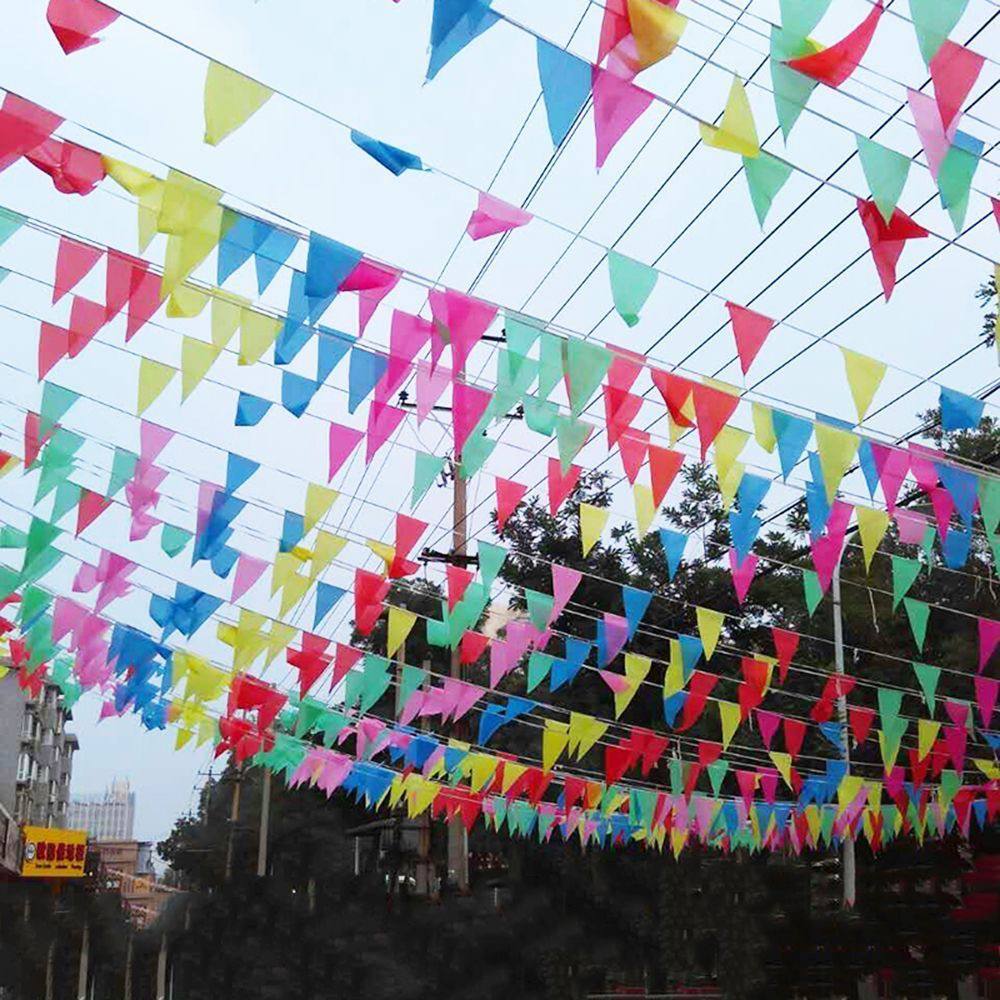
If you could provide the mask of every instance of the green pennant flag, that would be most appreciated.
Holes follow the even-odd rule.
[[[995,572],[1000,572],[1000,534],[993,533],[989,535],[989,542],[993,557]]]
[[[535,628],[543,632],[547,626],[552,613],[554,602],[553,596],[525,588],[524,593],[528,614]]]
[[[611,365],[613,358],[611,351],[597,344],[571,337],[566,343],[565,370],[572,415],[578,417],[591,397],[595,393]]]
[[[879,212],[887,224],[890,220],[905,186],[912,161],[902,153],[884,146],[860,134],[855,134],[856,142],[862,167],[870,192]]]
[[[37,517],[33,517],[28,533],[23,563],[19,581],[25,585],[36,580],[55,565],[64,556],[62,552],[54,548],[53,544],[56,538],[62,533],[59,528]]]
[[[128,482],[133,478],[138,461],[138,457],[135,453],[117,446],[114,453],[107,494],[108,499],[115,496],[124,486]]]
[[[443,469],[445,462],[445,456],[437,456],[421,452],[415,452],[414,475],[411,496],[411,510],[420,502]]]
[[[811,617],[822,600],[823,594],[817,574],[814,570],[802,569],[805,600],[809,615]]]
[[[744,171],[751,199],[759,224],[762,229],[774,199],[790,176],[793,168],[790,164],[763,151],[758,157],[753,158],[743,157]]]
[[[819,46],[801,35],[772,26],[770,40],[770,65],[776,115],[786,143],[791,131],[817,85],[817,81],[786,66],[786,61],[816,52]]]
[[[424,683],[427,677],[427,671],[407,664],[403,666],[399,692],[399,707],[405,705],[409,699]]]
[[[363,670],[353,669],[347,673],[345,680],[344,693],[344,709],[349,710],[359,703],[364,686],[364,674]]]
[[[556,421],[556,435],[560,464],[563,475],[567,474],[574,460],[595,429],[594,425],[582,420],[576,419],[571,417],[559,416]]]
[[[526,358],[534,344],[542,332],[539,328],[524,321],[507,312],[505,316],[503,329],[506,343],[509,350],[515,355],[522,358]]]
[[[23,628],[30,627],[37,617],[46,611],[52,602],[53,598],[51,594],[37,587],[31,586],[24,589],[22,593],[22,599],[17,611],[17,620]]]
[[[484,586],[488,590],[498,575],[499,571],[507,557],[508,550],[502,546],[496,544],[479,541],[478,550],[479,570]]]
[[[1000,480],[985,476],[980,476],[978,482],[978,494],[980,505],[980,511],[984,526],[988,534],[994,534],[1000,521]]]
[[[58,423],[79,398],[77,393],[49,382],[44,382],[39,414],[42,432],[46,434]]]
[[[502,419],[524,397],[537,377],[539,365],[534,359],[521,357],[507,348],[498,353],[497,368],[496,390],[487,410],[492,420]]]
[[[898,718],[902,704],[903,692],[891,689],[880,688],[876,691],[882,730],[890,730]]]
[[[489,421],[488,415],[480,423],[463,446],[459,466],[459,475],[464,480],[468,480],[480,471],[497,446],[498,441],[487,437],[482,431]]]
[[[729,760],[720,758],[708,765],[707,770],[712,790],[714,795],[719,796],[722,782],[729,768]]]
[[[684,789],[685,769],[683,761],[677,758],[670,758],[668,765],[668,769],[671,792],[674,796],[682,793]]]
[[[608,266],[611,288],[615,309],[628,326],[635,326],[639,321],[639,314],[657,282],[658,272],[653,268],[610,250],[608,256]]]
[[[942,44],[949,36],[959,21],[967,6],[969,0],[910,0],[909,7],[921,55],[928,66]]]
[[[39,502],[67,478],[73,467],[76,453],[83,445],[83,438],[60,427],[56,427],[46,446],[42,450],[38,462],[41,472],[36,492],[35,503]]]
[[[537,650],[532,652],[529,658],[526,687],[526,693],[530,693],[549,675],[554,658]]]
[[[897,609],[899,603],[908,592],[920,573],[921,563],[917,560],[895,555],[891,555],[893,587],[893,610]]]
[[[930,609],[926,603],[906,597],[904,603],[913,635],[919,650],[923,651]]]
[[[939,794],[941,805],[943,810],[947,810],[951,803],[955,795],[963,783],[963,777],[952,769],[946,769],[941,772]]]
[[[26,217],[8,209],[0,207],[0,246],[26,222]]]
[[[564,371],[564,339],[548,332],[542,332],[540,342],[540,355],[538,372],[537,398],[544,401],[563,377]]]
[[[435,619],[428,619],[426,625],[426,640],[429,645],[440,647],[446,647],[450,646],[450,639],[449,620],[439,621]]]
[[[304,737],[313,731],[317,723],[326,710],[326,706],[312,698],[307,697],[301,699],[298,704],[297,715],[294,724],[294,735],[298,737]]]
[[[781,16],[781,27],[790,35],[801,38],[808,37],[827,12],[832,0],[780,0],[779,5]]]
[[[76,510],[78,506],[81,494],[81,487],[65,478],[56,488],[55,496],[50,520],[54,523],[58,523],[68,512]]]
[[[961,233],[967,211],[972,181],[979,164],[979,157],[974,153],[958,145],[952,145],[942,161],[938,173],[937,182],[941,203],[948,211],[956,231]]]
[[[161,539],[160,543],[162,551],[171,558],[176,557],[186,546],[193,537],[193,533],[177,526],[164,523],[162,527]]]
[[[551,437],[555,432],[556,423],[559,417],[559,407],[554,401],[540,400],[530,395],[523,400],[525,422],[529,429],[546,437]]]
[[[925,702],[929,712],[933,717],[936,701],[936,691],[941,669],[935,666],[921,663],[913,662],[912,666],[923,693]]]
[[[0,527],[0,549],[21,548],[25,547],[27,540],[27,533],[8,525],[4,525]]]

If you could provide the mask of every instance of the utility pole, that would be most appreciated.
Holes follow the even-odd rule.
[[[130,931],[128,940],[124,978],[123,1000],[132,1000],[132,972],[134,948],[134,936]]]
[[[167,994],[167,960],[168,954],[166,933],[162,932],[157,967],[156,992],[156,1000],[166,1000]]]
[[[841,677],[845,675],[843,625],[842,614],[840,561],[838,560],[832,575],[833,620],[835,663],[836,672]],[[842,905],[846,911],[854,908],[856,896],[856,880],[855,845],[853,837],[845,836],[842,841]],[[850,736],[846,695],[840,688],[837,701],[847,772],[850,773]]]
[[[449,878],[453,879],[457,889],[463,893],[468,891],[469,885],[467,833],[464,824],[457,819],[453,819],[448,825],[447,860]],[[460,456],[456,454],[453,465],[453,485],[454,489],[452,557],[458,557],[459,561],[467,554],[467,484],[460,474]],[[452,649],[450,673],[453,678],[462,678],[462,669],[460,647]]]
[[[85,920],[83,926],[78,975],[77,996],[78,1000],[87,1000],[87,989],[89,974],[89,950],[90,942],[89,921]]]
[[[232,795],[231,803],[230,822],[228,834],[224,878],[226,882],[230,881],[232,876],[234,849],[234,842],[236,826],[239,816],[242,775],[242,765],[238,765]]]
[[[54,980],[54,961],[56,946],[56,939],[54,933],[48,947],[47,953],[45,983],[45,1000],[54,1000],[53,996]]]
[[[263,770],[261,801],[257,865],[257,877],[262,878],[267,874],[268,835],[271,792],[271,771],[266,766]]]

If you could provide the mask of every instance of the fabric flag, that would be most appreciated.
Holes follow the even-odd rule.
[[[329,462],[328,481],[332,480],[364,436],[364,431],[331,422],[329,434]]]
[[[725,616],[720,612],[710,609],[696,607],[696,616],[698,629],[706,660],[710,660],[715,650],[722,628]]]
[[[984,409],[984,401],[941,385],[939,399],[942,429],[949,432],[968,429],[976,429],[980,422]]]
[[[739,77],[734,76],[723,115],[719,125],[714,126],[699,121],[699,129],[702,140],[706,145],[733,152],[747,158],[757,158],[761,153],[759,141],[749,101],[743,84]]]
[[[675,451],[650,444],[648,448],[653,505],[658,508],[663,501],[668,491],[683,463],[683,454]]]
[[[743,165],[751,199],[760,226],[763,227],[774,199],[791,175],[793,168],[791,164],[762,150],[759,156],[753,157],[743,157]]]
[[[596,167],[600,169],[615,146],[653,101],[653,94],[635,85],[613,72],[594,66],[592,70],[592,87],[594,122],[596,143]]]
[[[49,25],[65,54],[70,54],[98,43],[97,33],[112,23],[119,16],[119,12],[96,0],[49,0],[46,16]]]
[[[678,569],[690,536],[684,533],[664,528],[659,530],[659,535],[663,549],[668,569],[668,577],[672,581]]]
[[[978,672],[982,673],[992,657],[1000,641],[1000,622],[982,617],[978,617],[979,654],[978,663]]]
[[[960,19],[968,4],[968,0],[909,0],[910,13],[922,58],[928,67],[942,45],[948,38]]]
[[[209,63],[204,90],[205,142],[211,145],[215,145],[246,122],[254,113],[262,107],[273,94],[271,89],[228,67],[213,61]]]
[[[960,45],[946,40],[941,45],[930,62],[929,68],[934,87],[935,99],[939,109],[942,125],[946,131],[959,119],[963,105],[980,74],[984,61],[984,57]]]
[[[352,142],[397,177],[407,170],[413,169],[418,171],[424,169],[420,157],[399,148],[373,138],[352,128],[351,133]]]
[[[137,415],[142,415],[145,411],[162,393],[177,373],[176,369],[156,361],[143,357],[140,361],[138,380]]]
[[[659,272],[651,267],[610,250],[607,257],[612,296],[616,310],[629,327],[635,326],[639,321],[639,314],[657,282]]]
[[[726,305],[730,319],[743,373],[747,374],[749,369],[769,334],[776,324],[774,320],[759,313],[727,301]]]
[[[461,381],[454,384],[452,397],[454,444],[455,454],[460,455],[467,440],[486,412],[493,395],[486,390],[475,387]]]
[[[592,79],[592,68],[589,63],[539,37],[537,41],[537,65],[550,135],[554,146],[559,148],[591,93]]]
[[[859,65],[871,41],[883,10],[883,0],[878,0],[865,19],[849,34],[834,44],[815,53],[786,61],[789,67],[828,86],[836,88],[845,82]]]
[[[885,223],[889,224],[907,180],[912,161],[905,155],[882,145],[860,134],[855,135],[859,157],[872,198]]]
[[[857,520],[858,532],[861,542],[866,567],[866,571],[870,571],[872,559],[886,533],[889,522],[889,516],[887,512],[876,509],[857,506],[855,510]]]
[[[874,201],[858,199],[857,203],[859,216],[866,233],[875,265],[886,301],[890,298],[896,282],[896,267],[907,240],[927,237],[929,232],[897,208],[888,223],[884,221]]]
[[[527,487],[519,483],[496,476],[495,481],[495,487],[497,502],[497,530],[502,532],[508,519],[522,500],[527,491]]]
[[[607,508],[599,508],[587,503],[581,503],[579,509],[581,543],[583,555],[586,557],[600,538],[608,519],[610,512]]]
[[[432,80],[449,61],[499,20],[499,16],[490,9],[491,0],[434,0],[434,6],[430,39],[430,57],[426,75],[426,80]]]
[[[670,55],[676,47],[687,25],[687,18],[675,11],[672,6],[656,0],[628,0],[627,9],[628,20],[637,56],[637,71],[641,71],[655,64]]]
[[[919,650],[923,651],[930,608],[926,603],[905,596],[904,604],[915,642]]]
[[[72,290],[92,269],[104,254],[103,248],[89,246],[62,235],[59,244],[56,261],[52,302],[56,303],[67,292]]]
[[[578,481],[582,470],[579,466],[573,465],[564,475],[558,458],[549,457],[547,468],[547,477],[550,515],[554,517],[559,509],[575,487]]]
[[[474,240],[508,232],[527,224],[533,217],[530,213],[518,207],[507,203],[485,192],[480,191],[476,210],[471,215],[465,232]]]

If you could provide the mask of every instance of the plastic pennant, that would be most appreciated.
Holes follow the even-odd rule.
[[[420,171],[424,169],[420,157],[394,146],[371,137],[359,131],[352,129],[350,134],[352,142],[397,177],[406,171],[411,169]]]
[[[49,0],[46,13],[46,19],[62,50],[68,55],[98,43],[97,33],[111,24],[119,16],[119,12],[96,0]]]
[[[414,456],[414,478],[411,493],[411,511],[421,501],[443,470],[446,460],[445,456],[437,456],[417,451]]]
[[[388,611],[387,642],[386,650],[389,657],[395,656],[414,627],[417,618],[416,613],[390,605]]]
[[[210,61],[204,87],[205,143],[215,145],[242,125],[257,111],[262,107],[273,94],[271,89],[244,75],[224,65]]]
[[[472,386],[461,380],[454,384],[452,397],[454,444],[455,454],[460,455],[467,440],[486,412],[492,399],[492,394],[486,390]]]
[[[968,4],[968,0],[910,0],[909,5],[912,20],[922,58],[928,66],[956,26]]]
[[[138,380],[137,415],[142,415],[162,393],[177,373],[176,369],[162,363],[143,357],[140,361]]]
[[[705,460],[708,449],[716,439],[735,411],[739,403],[739,396],[705,384],[695,383],[693,390],[693,400],[701,451],[701,462]]]
[[[564,473],[558,458],[550,457],[547,464],[547,478],[549,505],[549,514],[554,517],[563,503],[576,487],[582,471],[579,466],[573,465]]]
[[[726,307],[729,313],[742,371],[746,375],[769,334],[776,324],[774,320],[761,314],[728,301]]]
[[[104,254],[103,248],[95,247],[77,241],[61,235],[57,252],[52,300],[54,304],[65,294],[70,291],[89,273]]]
[[[934,86],[934,92],[943,127],[946,131],[959,119],[962,107],[978,78],[985,60],[982,55],[946,39],[941,44],[929,64],[930,75]]]
[[[641,483],[634,483],[633,488],[633,497],[637,534],[641,538],[647,534],[651,527],[656,514],[656,510],[653,500],[651,488]]]
[[[537,65],[546,112],[548,128],[553,145],[558,148],[566,137],[571,127],[590,96],[592,83],[592,69],[589,63],[539,37],[536,51]]]
[[[654,507],[659,508],[683,463],[683,453],[660,447],[649,443],[648,452],[653,503]]]
[[[502,532],[509,518],[525,496],[527,489],[525,485],[497,476],[495,480],[495,487],[497,506],[497,532]]]
[[[719,125],[714,126],[699,121],[699,129],[702,141],[709,146],[736,153],[747,158],[757,158],[761,152],[758,136],[750,104],[743,84],[739,77],[734,76],[731,85],[724,112]]]
[[[859,422],[863,422],[874,397],[885,375],[886,364],[863,354],[841,347],[847,377],[852,397],[854,401]]]
[[[427,81],[434,79],[443,67],[469,44],[495,24],[500,16],[490,9],[491,0],[434,0],[434,5],[430,39],[430,56],[426,76]]]
[[[903,601],[914,639],[919,650],[923,651],[930,608],[926,603],[905,596]]]
[[[873,259],[886,301],[890,298],[896,282],[896,268],[906,242],[911,239],[926,238],[929,232],[897,208],[888,223],[884,221],[874,201],[857,199],[858,212],[867,236]]]
[[[940,387],[939,402],[941,414],[941,426],[944,431],[951,432],[962,430],[973,430],[977,428],[982,418],[985,404],[984,400],[964,394],[944,386]]]
[[[518,207],[507,203],[481,190],[478,196],[478,205],[471,215],[466,228],[466,233],[475,241],[491,236],[509,232],[530,222],[533,217],[530,213]]]
[[[810,55],[788,60],[789,67],[830,87],[838,87],[848,79],[859,65],[871,41],[883,10],[883,0],[877,0],[866,18],[846,36],[830,46]]]
[[[992,657],[1000,641],[1000,622],[983,617],[979,617],[977,622],[979,646],[978,667],[978,673],[982,673]]]
[[[753,554],[747,555],[741,562],[735,549],[729,549],[729,561],[732,578],[738,602],[742,605],[745,600],[749,587],[753,579],[759,561],[757,556]]]
[[[596,148],[596,167],[600,169],[615,146],[653,101],[653,94],[634,85],[614,72],[594,66],[592,70],[592,91]]]
[[[698,629],[706,660],[710,660],[714,652],[721,633],[725,617],[722,613],[711,609],[696,607],[696,614]]]
[[[685,533],[664,528],[658,532],[668,568],[668,577],[672,582],[682,559],[690,536]]]
[[[941,163],[937,178],[939,192],[941,203],[948,211],[953,224],[957,232],[962,231],[967,211],[972,182],[978,167],[984,146],[982,141],[968,137],[967,145],[960,144],[960,140],[967,139],[962,132],[956,135],[956,143],[949,148]]]
[[[842,480],[847,471],[856,459],[860,439],[855,434],[829,425],[817,420],[814,430],[827,503],[832,503]]]
[[[743,157],[743,165],[752,204],[760,226],[764,226],[774,199],[792,174],[793,168],[791,164],[762,150],[757,157]]]
[[[349,371],[348,412],[354,413],[358,407],[371,393],[388,368],[389,361],[385,355],[356,346],[351,349]]]
[[[588,503],[581,503],[579,509],[581,545],[583,557],[587,556],[598,541],[606,525],[610,512],[607,508],[600,508]]]
[[[889,224],[907,180],[912,161],[906,156],[893,149],[884,146],[860,134],[856,134],[855,138],[860,161],[874,203],[878,209],[885,223]]]
[[[866,571],[870,571],[872,559],[886,533],[889,522],[889,514],[881,510],[857,506],[855,510],[858,528],[858,532],[861,542],[866,567]]]
[[[811,570],[802,570],[805,601],[809,615],[812,616],[822,600],[823,592],[817,573]]]
[[[608,263],[608,270],[615,309],[628,326],[635,326],[639,321],[639,314],[657,282],[658,272],[653,268],[610,250],[607,257]]]
[[[635,46],[637,58],[636,72],[646,69],[667,57],[674,51],[687,25],[687,18],[677,13],[672,4],[667,4],[654,0],[627,0],[628,23]]]
[[[329,434],[329,460],[328,481],[331,481],[360,442],[364,436],[364,432],[358,429],[331,422]]]

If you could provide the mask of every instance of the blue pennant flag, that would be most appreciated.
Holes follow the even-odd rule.
[[[269,224],[261,220],[255,220],[255,265],[258,289],[258,294],[262,295],[298,244],[298,237],[294,234]]]
[[[862,438],[859,445],[858,456],[859,463],[871,498],[873,498],[880,483],[879,473],[870,441],[866,438]]]
[[[550,135],[554,146],[559,147],[590,96],[593,70],[591,64],[539,37],[537,43],[537,64]]]
[[[318,326],[318,356],[316,381],[322,384],[336,367],[356,341],[355,337],[339,331],[320,326]]]
[[[225,579],[230,573],[238,558],[240,553],[235,549],[227,545],[223,545],[213,555],[210,562],[213,573],[221,579]]]
[[[219,243],[217,258],[217,283],[220,287],[237,270],[252,257],[256,249],[256,220],[248,216],[226,210],[227,217],[235,216],[235,221],[228,227]]]
[[[373,138],[357,130],[351,130],[351,141],[388,170],[397,176],[410,169],[423,170],[422,160],[416,155]]]
[[[944,562],[949,569],[958,569],[965,565],[968,559],[971,547],[972,533],[970,529],[962,531],[952,527],[942,541],[942,551]]]
[[[249,480],[249,479],[260,467],[259,463],[233,453],[228,453],[225,492],[232,493]]]
[[[481,746],[485,746],[498,729],[507,721],[504,712],[504,707],[499,704],[492,703],[486,705],[480,715],[476,742]]]
[[[812,435],[813,425],[811,421],[775,409],[772,413],[772,418],[783,477],[787,478],[799,460]]]
[[[372,352],[356,346],[352,348],[349,366],[349,387],[348,410],[352,414],[372,391],[385,372],[388,366],[388,358],[384,355]]]
[[[633,638],[637,629],[651,602],[652,594],[647,591],[623,585],[622,590],[622,598],[625,614],[628,624],[628,635],[629,641]]]
[[[591,643],[581,639],[569,637],[565,641],[564,657],[553,661],[550,672],[550,691],[554,691],[565,683],[572,683],[590,654],[592,647]]]
[[[318,629],[321,623],[333,608],[346,593],[345,589],[319,581],[316,587],[316,603],[313,628]]]
[[[276,365],[287,365],[293,360],[315,333],[314,329],[307,325],[310,304],[305,292],[306,276],[301,271],[294,271],[291,280],[285,323],[275,342],[274,349],[274,360]]]
[[[961,518],[966,525],[971,525],[974,507],[977,501],[978,478],[975,474],[946,463],[935,463],[935,469],[942,483],[949,493]]]
[[[669,579],[673,580],[684,554],[689,538],[688,534],[664,528],[659,530],[659,535],[666,559]]]
[[[490,0],[434,0],[434,5],[430,41],[430,58],[426,76],[431,81],[446,64],[472,41],[491,27],[499,20],[499,16],[489,8]]]
[[[731,541],[741,563],[745,560],[762,527],[761,519],[753,515],[746,515],[730,511],[729,524]]]
[[[235,422],[235,426],[256,426],[270,409],[272,401],[241,391],[238,398]]]
[[[737,490],[740,512],[744,515],[750,515],[755,513],[768,493],[772,481],[765,477],[750,473],[744,473]]]
[[[840,723],[835,721],[828,721],[819,725],[820,732],[824,737],[838,752],[843,757],[846,753],[846,748],[843,739],[843,729]]]
[[[942,386],[940,392],[941,426],[947,432],[977,428],[981,420],[985,405],[984,401],[949,388]]]
[[[284,513],[282,532],[279,547],[280,552],[289,552],[297,546],[304,536],[305,532],[304,515],[286,509]]]
[[[679,691],[672,695],[663,699],[663,707],[666,724],[671,727],[675,725],[678,714],[680,713],[687,699],[688,693],[685,691]]]
[[[308,407],[319,387],[319,383],[285,370],[282,374],[282,405],[297,418],[301,417]]]
[[[685,682],[691,677],[704,651],[701,639],[695,636],[679,635],[678,639],[681,650]]]
[[[360,251],[312,231],[309,240],[305,281],[305,295],[310,302],[310,322],[317,321],[338,292],[341,285],[360,262],[363,255]]]

